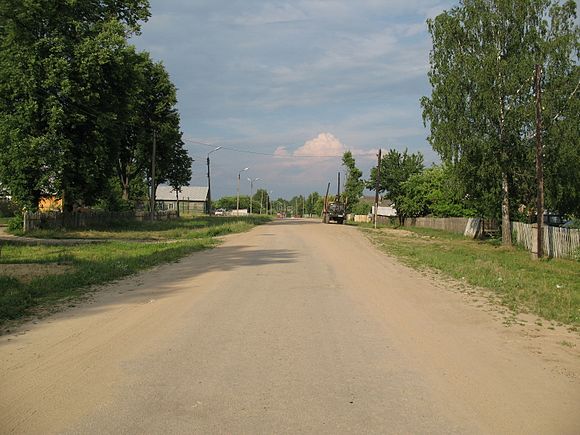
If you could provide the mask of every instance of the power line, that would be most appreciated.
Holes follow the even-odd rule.
[[[226,146],[222,145],[222,148],[231,151],[241,153],[257,155],[272,157],[283,158],[328,158],[326,159],[335,158],[342,158],[342,154],[340,155],[283,155],[249,150],[245,150]],[[214,147],[217,145],[204,142],[191,139],[184,138],[183,140],[190,143],[202,145],[208,147]]]

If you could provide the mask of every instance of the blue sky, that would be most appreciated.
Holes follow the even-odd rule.
[[[207,185],[205,160],[210,147],[192,142],[197,141],[225,147],[211,155],[213,198],[235,194],[238,171],[246,166],[250,168],[242,179],[241,193],[250,193],[247,177],[262,178],[254,185],[272,190],[275,197],[289,197],[314,191],[324,192],[327,181],[333,181],[333,190],[342,152],[350,148],[366,178],[379,147],[423,152],[427,164],[438,160],[425,139],[429,132],[423,127],[419,98],[430,93],[427,77],[430,42],[425,20],[456,4],[450,1],[408,0],[302,0],[290,1],[220,0],[150,0],[152,16],[132,42],[163,62],[177,87],[182,128],[189,152],[194,158],[192,185]]]

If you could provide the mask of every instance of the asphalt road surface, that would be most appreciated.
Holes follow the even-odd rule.
[[[411,270],[376,250],[356,228],[290,219],[258,227],[248,233],[228,236],[222,245],[103,288],[91,302],[22,327],[21,332],[0,337],[0,433],[229,433],[250,434],[273,433],[372,433],[417,434],[458,433],[521,434],[580,433],[580,364],[575,340],[559,346],[564,331],[503,326],[500,315],[433,278]]]

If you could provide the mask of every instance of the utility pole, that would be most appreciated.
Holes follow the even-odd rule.
[[[543,258],[543,225],[544,201],[543,159],[542,132],[542,121],[541,92],[541,83],[542,69],[541,65],[537,64],[535,66],[535,76],[536,112],[536,166],[537,188],[537,235],[536,258]]]
[[[150,220],[153,221],[155,217],[156,187],[156,178],[155,173],[156,169],[155,165],[156,161],[156,132],[157,131],[153,130],[153,144],[152,151],[151,182],[150,206]]]
[[[249,168],[246,167],[238,172],[237,187],[237,193],[236,212],[236,216],[239,216],[239,207],[240,197],[239,199],[240,193],[240,182],[241,172],[247,171]]]
[[[207,167],[208,187],[207,201],[206,208],[206,213],[211,216],[211,188],[210,167],[210,159],[209,154],[208,152],[207,159]]]
[[[374,227],[376,230],[377,226],[377,218],[379,199],[380,176],[381,160],[381,149],[379,149],[378,155],[377,174],[375,186],[375,199],[374,220]]]
[[[208,187],[208,191],[207,200],[206,211],[208,215],[211,215],[211,209],[212,205],[211,200],[211,188],[210,167],[210,157],[209,157],[211,153],[219,150],[223,147],[219,146],[207,154],[207,167]]]

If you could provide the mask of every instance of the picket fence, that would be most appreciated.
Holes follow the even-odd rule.
[[[405,226],[425,227],[459,233],[472,237],[481,237],[491,235],[500,236],[500,228],[498,223],[492,220],[473,218],[441,218],[424,217],[420,218],[405,218]],[[580,254],[580,229],[569,229],[545,225],[543,229],[543,245],[545,255],[554,258],[573,258]],[[511,226],[514,243],[524,247],[528,250],[532,251],[534,240],[534,231],[538,230],[530,224],[518,222],[511,222]]]
[[[83,228],[109,224],[119,222],[150,220],[150,213],[146,211],[111,212],[91,211],[83,211],[81,212],[66,213],[58,212],[25,212],[23,220],[23,228],[25,232],[37,229]],[[162,220],[173,219],[177,217],[177,212],[173,210],[169,211],[157,211],[155,214],[155,220]]]
[[[563,228],[545,225],[543,228],[543,246],[545,255],[557,258],[572,258],[576,252],[580,250],[580,230]],[[532,251],[535,237],[534,234],[538,229],[532,225],[519,222],[511,222],[512,235],[515,243],[524,247],[528,250]]]

